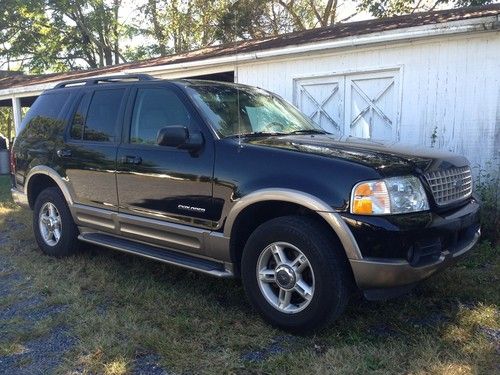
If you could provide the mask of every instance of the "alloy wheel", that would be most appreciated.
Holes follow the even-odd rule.
[[[274,242],[266,247],[260,255],[257,264],[256,275],[259,287],[267,302],[282,313],[293,314],[300,312],[307,307],[313,298],[315,283],[313,270],[308,259],[300,249],[290,243],[284,242]]]
[[[40,210],[39,217],[39,227],[41,235],[45,243],[50,246],[55,246],[59,241],[61,237],[62,233],[62,227],[61,218],[59,212],[54,204],[50,202],[45,202]]]

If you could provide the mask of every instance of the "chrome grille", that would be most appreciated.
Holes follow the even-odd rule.
[[[472,178],[470,169],[467,165],[467,167],[454,168],[445,170],[440,170],[426,173],[425,176],[431,188],[435,202],[439,205],[444,205],[464,199],[470,196],[472,192]]]

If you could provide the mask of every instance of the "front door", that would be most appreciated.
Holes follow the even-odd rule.
[[[213,139],[205,133],[205,143],[202,149],[195,153],[173,147],[159,146],[156,142],[158,132],[161,128],[178,125],[187,127],[190,133],[207,131],[200,126],[201,120],[187,101],[176,88],[168,84],[160,85],[146,84],[138,87],[132,95],[132,109],[128,115],[129,121],[123,143],[119,147],[117,157],[117,181],[119,201],[120,227],[123,235],[167,246],[170,244],[191,251],[196,251],[200,248],[195,239],[183,237],[178,230],[182,224],[206,229],[210,229],[217,218],[213,218],[212,205],[212,178],[214,158]],[[170,229],[178,234],[169,233]]]

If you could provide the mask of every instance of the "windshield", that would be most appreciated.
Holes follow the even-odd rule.
[[[228,137],[242,135],[276,134],[327,133],[316,125],[294,107],[280,98],[260,89],[217,84],[191,85],[186,88],[188,93],[214,129],[223,137]]]

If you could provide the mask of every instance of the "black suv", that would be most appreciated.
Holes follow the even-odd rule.
[[[28,113],[12,151],[13,199],[34,209],[33,226],[37,242],[44,253],[58,257],[76,253],[82,241],[154,259],[220,277],[241,277],[250,302],[270,323],[292,331],[309,330],[344,312],[350,293],[359,289],[371,300],[399,295],[470,250],[479,239],[478,202],[472,193],[472,175],[466,158],[449,153],[393,147],[350,137],[339,139],[321,129],[287,102],[265,90],[236,84],[194,80],[165,81],[141,75],[106,77],[62,83],[40,95]]]

